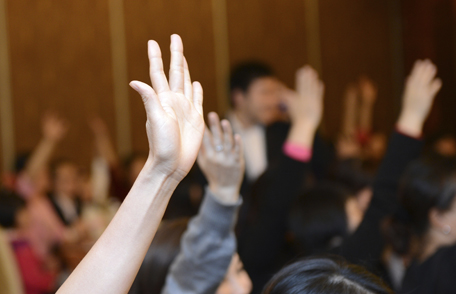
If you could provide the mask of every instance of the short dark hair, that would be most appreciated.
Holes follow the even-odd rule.
[[[375,293],[378,294],[388,294],[393,292],[383,281],[360,266],[349,264],[340,257],[314,257],[295,262],[287,266],[278,272],[268,283],[263,290],[263,294],[292,294],[296,293],[309,294],[327,294],[331,293],[348,294],[354,293],[363,294]]]
[[[0,188],[0,226],[7,228],[12,228],[16,226],[16,217],[18,212],[22,209],[26,209],[26,202],[15,193],[4,188]]]
[[[242,91],[247,92],[250,86],[253,81],[259,78],[266,77],[271,77],[275,75],[272,69],[266,64],[262,62],[258,61],[247,61],[239,64],[234,67],[231,72],[230,79],[230,92],[231,92],[237,89]]]
[[[300,253],[306,256],[328,252],[332,248],[338,246],[337,241],[341,241],[348,235],[348,224],[345,204],[350,195],[348,191],[341,186],[330,182],[323,182],[303,193],[295,202],[289,216],[289,224],[291,231],[294,235],[296,244]]]

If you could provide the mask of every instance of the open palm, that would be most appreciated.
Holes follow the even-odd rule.
[[[180,181],[188,172],[196,160],[204,132],[204,122],[202,111],[203,92],[201,85],[197,82],[192,84],[187,64],[183,54],[183,46],[181,38],[177,35],[171,35],[171,55],[169,84],[164,72],[160,48],[155,41],[148,41],[148,51],[150,66],[150,75],[152,87],[142,82],[134,81],[129,84],[142,96],[147,115],[146,129],[149,143],[150,156],[156,168],[168,175],[172,174]]]

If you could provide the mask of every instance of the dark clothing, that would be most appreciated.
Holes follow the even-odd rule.
[[[399,208],[398,193],[398,188],[401,176],[410,162],[419,157],[423,145],[421,140],[409,137],[396,132],[391,137],[386,153],[375,178],[373,188],[373,197],[366,213],[359,227],[352,235],[345,239],[343,243],[335,252],[346,258],[349,262],[364,266],[371,271],[376,272],[376,268],[380,261],[384,246],[384,242],[380,226],[381,222],[385,217],[393,214]]]
[[[239,254],[246,270],[252,279],[253,287],[252,293],[259,293],[264,285],[269,279],[280,267],[283,263],[278,262],[282,249],[285,244],[285,234],[287,230],[287,218],[292,204],[301,191],[301,187],[310,168],[310,163],[297,161],[288,157],[281,153],[279,160],[274,164],[270,165],[267,170],[258,180],[253,189],[252,195],[258,197],[258,211],[253,224],[246,229],[245,233],[239,237]]]
[[[53,207],[56,212],[56,213],[61,220],[64,224],[66,226],[70,226],[78,219],[67,219],[64,214],[61,207],[58,204],[54,195],[51,195],[49,198]],[[82,204],[79,198],[77,197],[74,201],[74,206],[75,204],[76,211],[78,218],[81,216],[82,210]]]
[[[398,293],[409,294],[427,294],[431,293],[436,294],[452,294],[456,293],[456,245],[440,248],[437,252],[422,263],[418,263],[417,261],[413,261],[406,273],[403,283],[402,288]]]
[[[239,239],[239,253],[247,271],[251,277],[254,287],[253,293],[259,293],[272,274],[285,264],[280,258],[280,253],[284,245],[289,211],[293,202],[303,190],[304,185],[312,164],[296,161],[286,156],[281,153],[280,160],[270,166],[266,172],[260,177],[253,190],[253,196],[258,198],[258,213],[252,226]],[[384,244],[380,228],[380,224],[384,217],[393,214],[398,207],[397,190],[401,175],[411,161],[419,156],[422,144],[419,140],[395,133],[391,137],[388,149],[377,175],[373,188],[373,198],[362,222],[355,233],[345,239],[341,246],[331,252],[341,255],[353,263],[365,266],[374,272],[380,262]],[[297,256],[298,252],[291,252],[287,256]],[[318,149],[314,149],[315,157]]]

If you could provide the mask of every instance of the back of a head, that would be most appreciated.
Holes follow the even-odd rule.
[[[308,190],[296,200],[290,213],[289,218],[289,225],[297,243],[299,251],[306,256],[317,254],[325,253],[333,247],[337,246],[348,233],[348,227],[347,216],[345,208],[345,202],[349,196],[349,192],[337,184],[326,182],[320,184],[313,188]]]
[[[261,62],[255,61],[247,61],[237,65],[232,69],[230,77],[230,91],[239,90],[243,92],[247,92],[251,83],[255,80],[259,78],[266,77],[273,77],[274,73],[272,69],[267,65]]]
[[[4,228],[12,228],[16,226],[17,216],[18,212],[22,209],[25,209],[26,205],[25,201],[17,195],[10,191],[0,187],[0,226]]]
[[[128,294],[137,294],[160,293],[164,285],[168,271],[172,263],[177,256],[180,250],[180,240],[185,231],[186,231],[189,219],[185,218],[163,221],[157,231],[134,282]]]
[[[374,294],[393,293],[382,280],[359,266],[349,264],[339,258],[325,258],[315,257],[298,261],[285,267],[274,276],[268,283],[263,290],[263,294],[328,294],[332,293],[345,294]]]

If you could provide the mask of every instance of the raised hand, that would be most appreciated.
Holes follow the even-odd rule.
[[[208,117],[210,130],[206,128],[203,139],[203,141],[197,161],[199,166],[206,177],[208,181],[210,190],[219,201],[225,204],[232,204],[237,202],[239,198],[239,192],[244,173],[244,158],[242,152],[242,145],[240,135],[233,135],[232,129],[230,123],[226,120],[220,121],[217,113],[211,112]]]
[[[431,109],[435,97],[442,85],[441,79],[436,78],[437,68],[430,60],[417,60],[411,73],[406,80],[405,89],[403,97],[401,113],[398,121],[397,126],[400,131],[412,136],[420,136],[421,134],[423,125]]]
[[[129,84],[142,96],[147,115],[146,129],[149,143],[149,158],[156,169],[167,175],[173,176],[176,180],[181,180],[188,172],[194,163],[199,150],[204,132],[204,121],[202,112],[203,90],[199,82],[191,83],[188,67],[183,54],[183,46],[181,38],[177,35],[171,35],[171,58],[169,78],[169,84],[164,72],[161,52],[158,44],[154,41],[148,41],[148,52],[150,64],[150,76],[153,87],[138,81],[133,81]]]
[[[377,87],[373,82],[373,81],[366,76],[361,76],[359,80],[359,90],[362,104],[366,104],[371,105],[375,103],[377,96],[378,91]]]
[[[289,133],[288,140],[298,144],[305,145],[309,147],[312,145],[314,134],[320,123],[323,111],[323,104],[324,86],[323,82],[319,80],[318,74],[314,69],[309,66],[305,66],[296,72],[296,93],[290,92],[286,99],[290,118],[292,123],[292,127]]]
[[[60,141],[65,135],[68,129],[68,123],[63,119],[53,113],[48,113],[43,117],[42,124],[42,130],[44,138],[50,140],[54,142]]]

